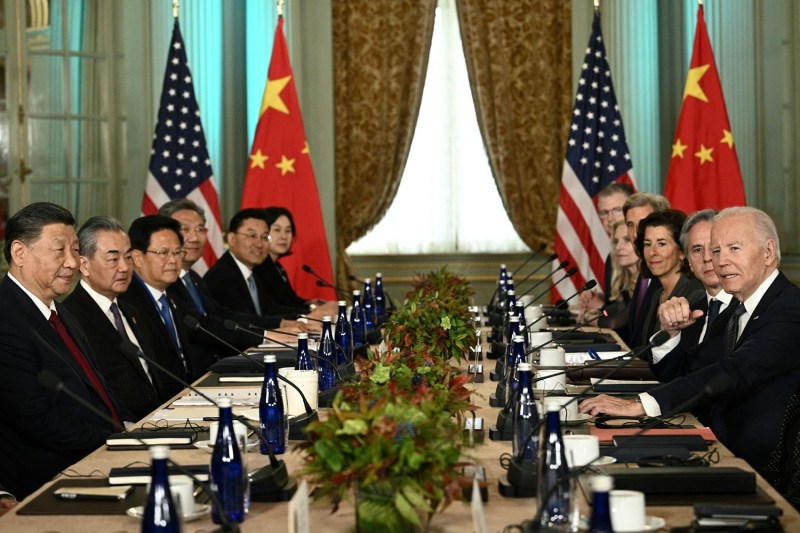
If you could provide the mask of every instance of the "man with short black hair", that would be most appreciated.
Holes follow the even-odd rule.
[[[0,484],[17,497],[24,498],[61,471],[98,448],[115,429],[111,423],[93,413],[74,399],[40,384],[39,379],[51,379],[116,421],[117,427],[130,416],[117,401],[92,361],[92,351],[81,327],[68,310],[55,299],[68,293],[78,266],[78,246],[72,214],[66,208],[47,202],[37,202],[24,207],[7,220],[4,253],[9,266],[8,273],[0,284],[0,403]]]

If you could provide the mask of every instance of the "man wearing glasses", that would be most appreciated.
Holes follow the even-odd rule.
[[[190,382],[204,374],[209,366],[217,359],[214,354],[204,350],[189,339],[183,319],[189,312],[167,294],[167,288],[178,280],[184,255],[180,224],[174,219],[157,215],[139,217],[131,225],[128,232],[131,244],[134,269],[134,279],[127,290],[119,299],[139,309],[144,326],[157,349],[158,362],[174,374]],[[183,388],[179,382],[168,383],[167,394],[174,394]]]
[[[277,315],[292,319],[296,318],[296,310],[280,306],[265,292],[261,283],[253,274],[253,268],[263,262],[267,257],[270,247],[270,231],[262,209],[250,208],[239,211],[231,219],[226,237],[229,249],[205,275],[204,279],[215,300],[229,309],[243,313],[261,315]]]

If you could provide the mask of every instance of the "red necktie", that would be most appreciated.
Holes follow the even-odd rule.
[[[118,425],[119,429],[123,427],[121,420],[107,393],[88,361],[68,332],[60,318],[56,312],[52,310],[49,321],[56,331],[59,336],[66,345],[72,356],[82,369],[84,373],[93,387],[105,404],[114,420]]]

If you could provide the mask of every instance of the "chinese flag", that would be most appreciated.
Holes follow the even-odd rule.
[[[707,208],[721,209],[730,206],[745,205],[745,197],[741,174],[720,82],[703,17],[703,6],[698,9],[697,25],[690,68],[684,91],[682,107],[673,144],[665,191],[672,207],[688,213]]]
[[[316,286],[316,279],[301,269],[305,263],[326,280],[334,282],[318,192],[303,125],[285,39],[282,29],[283,21],[281,16],[277,24],[268,76],[248,165],[241,204],[241,208],[279,206],[287,208],[293,214],[295,237],[292,247],[292,253],[281,260],[296,293],[304,299],[320,298],[327,300],[337,299],[333,289]]]

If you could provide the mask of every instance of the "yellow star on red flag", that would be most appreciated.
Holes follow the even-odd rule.
[[[283,155],[281,157],[281,162],[276,164],[275,167],[280,168],[282,176],[289,172],[295,173],[294,167],[295,159],[290,159]]]
[[[251,164],[249,168],[258,168],[265,169],[265,162],[269,159],[267,155],[262,154],[261,150],[259,148],[255,153],[250,155]]]
[[[683,158],[683,152],[687,149],[687,145],[682,145],[680,139],[676,139],[675,143],[672,146],[672,153],[671,157],[678,157]]]
[[[260,113],[263,114],[268,108],[272,108],[283,113],[289,114],[289,110],[287,107],[280,94],[287,85],[291,79],[291,75],[276,79],[268,79],[264,95],[263,95]]]
[[[727,144],[732,150],[734,143],[732,132],[726,129],[723,129],[723,137],[720,141],[720,143],[722,143]]]
[[[708,64],[693,68],[692,67],[689,71],[683,97],[684,101],[687,96],[692,96],[704,102],[708,102],[708,99],[703,89],[700,85],[700,81],[711,66]]]
[[[701,165],[707,162],[712,162],[714,161],[711,155],[714,149],[712,148],[706,148],[702,143],[700,150],[694,154],[694,155],[700,159],[700,163]]]

